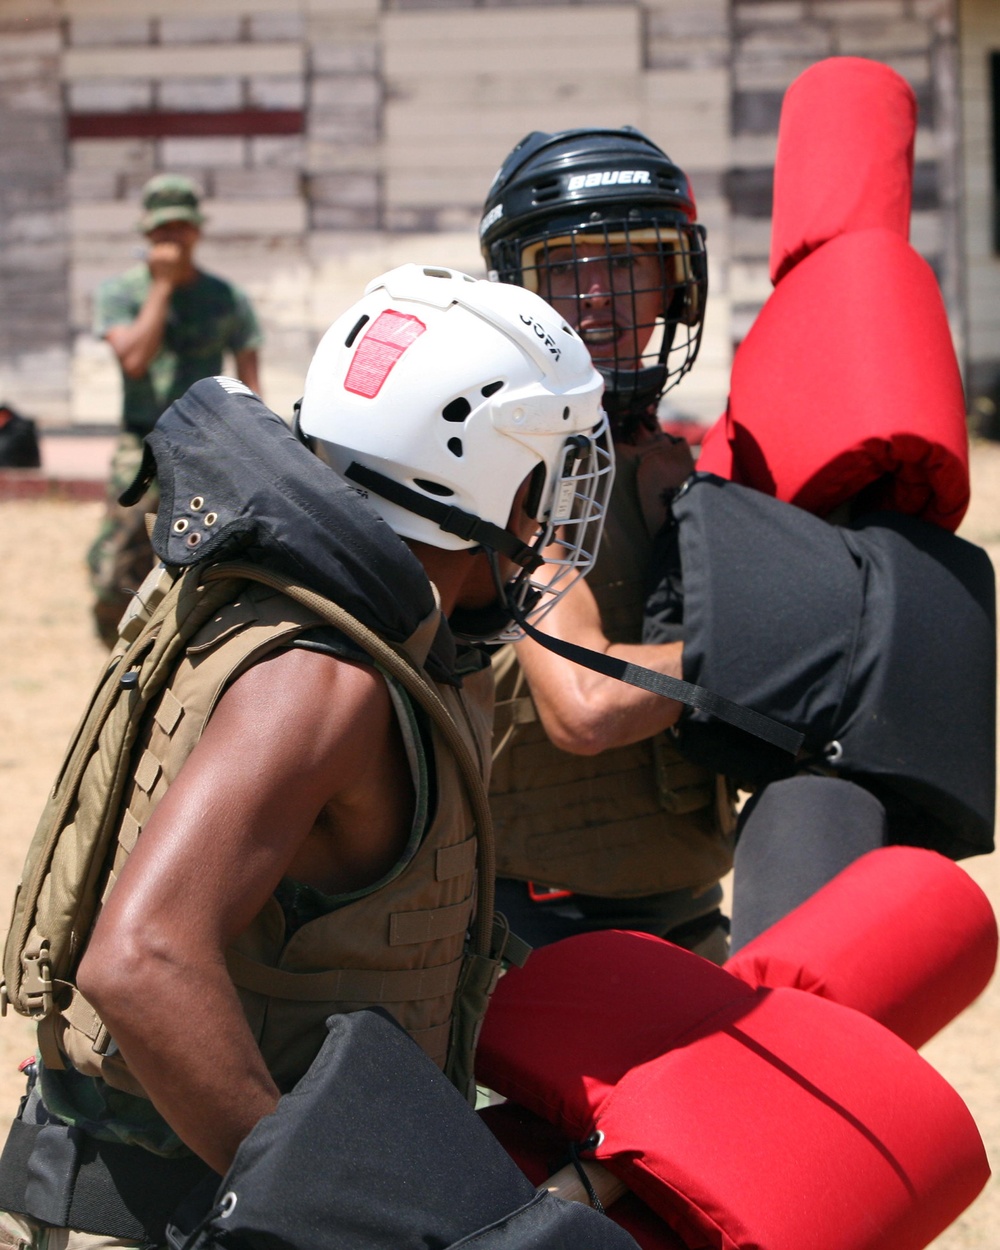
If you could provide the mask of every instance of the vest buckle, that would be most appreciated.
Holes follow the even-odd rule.
[[[34,1018],[43,1018],[51,1013],[54,1006],[52,972],[49,956],[49,945],[47,941],[42,941],[39,946],[37,953],[25,951],[22,957],[23,976],[22,991],[29,1005],[29,1015]]]

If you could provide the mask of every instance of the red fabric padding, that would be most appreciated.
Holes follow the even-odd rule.
[[[914,140],[917,112],[915,95],[907,82],[887,65],[863,58],[843,57],[824,60],[808,68],[788,88],[782,105],[775,168],[771,252],[771,282],[778,283],[800,260],[830,240],[848,232],[878,227],[896,232],[905,241],[909,236]]]
[[[534,952],[525,967],[504,976],[486,1016],[477,1063],[478,1078],[580,1141],[596,1126],[605,1136],[595,1154],[692,1247],[799,1249],[817,1243],[818,1229],[828,1250],[909,1250],[924,1246],[971,1202],[989,1174],[976,1128],[957,1094],[900,1038],[856,1010],[795,989],[751,989],[726,971],[656,938],[610,931],[572,938]]]
[[[996,965],[998,942],[996,919],[986,895],[960,866],[934,852],[910,847],[891,847],[873,851],[848,867],[813,896],[730,958],[725,968],[752,986],[795,987],[856,1009],[882,1023],[915,1048],[922,1045],[982,993]]]
[[[589,1132],[595,1110],[627,1072],[668,1049],[689,1031],[721,1008],[754,1003],[754,992],[747,984],[698,956],[649,935],[610,931],[571,937],[534,951],[523,969],[510,969],[499,983],[486,1014],[477,1051],[476,1076],[481,1083],[563,1127],[572,1137],[583,1138]]]
[[[737,352],[733,367],[729,410],[703,446],[698,466],[823,516],[871,486],[869,505],[910,514],[954,531],[964,515],[969,499],[968,453],[963,392],[941,296],[931,269],[896,232],[873,228],[837,237],[797,265],[777,287]]]
[[[716,1014],[675,1049],[626,1075],[594,1117],[605,1138],[595,1153],[694,1248],[786,1250],[821,1245],[827,1250],[921,1250],[965,1209],[988,1179],[989,1169],[978,1131],[960,1098],[942,1078],[903,1041],[864,1015],[797,990],[760,991],[750,1012],[742,1002]]]
[[[712,473],[727,480],[734,480],[735,470],[732,444],[729,440],[727,418],[724,413],[707,431],[702,440],[696,465],[696,469]],[[710,470],[707,465],[713,466]]]

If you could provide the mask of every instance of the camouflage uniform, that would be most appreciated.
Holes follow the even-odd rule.
[[[143,437],[151,430],[160,414],[196,381],[222,372],[224,354],[256,349],[262,338],[250,301],[240,288],[213,275],[199,272],[195,283],[175,289],[161,347],[142,378],[123,377],[123,430],[113,459],[104,517],[88,556],[97,632],[109,648],[116,641],[117,625],[131,594],[141,583],[155,559],[146,534],[145,513],[156,508],[157,496],[152,491],[133,507],[121,507],[117,498],[133,479],[141,461]],[[95,300],[95,335],[103,338],[115,325],[130,324],[139,314],[152,282],[146,264],[141,264],[101,284]]]
[[[156,510],[159,494],[154,485],[135,506],[126,507],[118,503],[118,496],[133,482],[142,460],[143,438],[136,434],[124,431],[120,436],[112,461],[105,511],[96,538],[86,555],[94,594],[93,613],[98,634],[108,647],[113,646],[117,636],[117,626],[127,604],[130,591],[138,587],[152,567],[155,559],[146,531],[145,513]]]

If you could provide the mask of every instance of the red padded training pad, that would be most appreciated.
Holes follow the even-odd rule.
[[[796,266],[773,293],[736,354],[722,436],[715,428],[698,461],[699,470],[715,472],[822,516],[874,483],[871,506],[894,509],[955,531],[969,502],[968,460],[964,397],[940,292],[930,267],[896,234],[883,228],[839,236]]]
[[[877,227],[894,231],[905,241],[909,237],[914,141],[917,117],[916,99],[909,84],[887,65],[863,58],[843,57],[821,61],[799,76],[788,88],[782,106],[775,167],[770,270],[775,285],[799,261],[838,235]]]
[[[907,243],[916,109],[911,87],[888,66],[857,58],[832,58],[812,66],[789,87],[783,106],[776,164],[770,269],[776,288],[735,355],[728,411],[706,436],[697,466],[825,516],[866,489],[865,507],[898,510],[955,531],[968,505],[969,489],[964,397],[943,302],[933,272]]]
[[[989,1174],[976,1126],[956,1093],[904,1041],[860,1012],[795,989],[753,989],[705,960],[648,935],[608,932],[574,937],[534,952],[524,969],[510,971],[499,984],[483,1026],[477,1069],[478,1078],[580,1141],[596,1126],[605,1136],[595,1153],[692,1247],[764,1247],[768,1250],[801,1250],[822,1235],[825,1250],[914,1250],[927,1244],[973,1200]]]
[[[960,866],[932,851],[902,846],[876,850],[856,861],[795,910],[765,931],[730,959],[725,968],[752,986],[796,987],[856,1009],[877,1020],[914,1047],[921,1046],[980,995],[996,965],[998,941],[996,919],[986,895]]]
[[[596,1116],[596,1124],[606,1135],[595,1153],[692,1246],[794,1250],[821,1245],[828,1250],[921,1250],[976,1197],[990,1174],[982,1144],[969,1112],[953,1089],[901,1039],[860,1013],[795,990],[760,991],[750,1007],[734,1005],[710,1019],[682,1045],[626,1075]]]

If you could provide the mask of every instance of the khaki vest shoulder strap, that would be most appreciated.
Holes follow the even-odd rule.
[[[474,757],[463,734],[437,692],[407,653],[407,643],[397,650],[340,606],[284,575],[249,564],[233,563],[208,570],[203,577],[207,583],[219,578],[240,577],[270,585],[342,631],[378,662],[430,716],[454,755],[468,793],[477,832],[477,905],[455,997],[446,1075],[471,1102],[475,1102],[474,1054],[485,1010],[500,973],[504,956],[513,957],[505,942],[506,928],[497,929],[494,923],[496,859],[492,818],[481,766]],[[430,626],[424,620],[415,632],[426,635]]]

